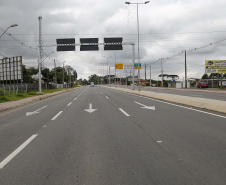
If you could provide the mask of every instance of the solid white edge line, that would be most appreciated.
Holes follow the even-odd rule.
[[[50,120],[54,120],[64,111],[61,111],[56,115]]]
[[[28,139],[20,146],[6,158],[0,163],[0,169],[1,169],[8,163],[20,152],[31,142],[34,138],[38,136],[38,134],[34,134],[36,135],[33,135]]]
[[[124,115],[129,116],[130,116],[130,115],[126,113],[123,109],[119,108],[119,109]]]
[[[71,101],[67,106],[69,106],[73,103]]]
[[[199,112],[206,114],[212,115],[218,117],[225,118],[226,120],[226,117],[224,116],[219,115],[212,113],[207,112],[196,109],[191,108],[175,104],[159,100],[147,97],[134,94],[126,92],[128,94],[144,98],[149,99],[154,101],[163,103],[175,106],[182,108],[183,108]]]

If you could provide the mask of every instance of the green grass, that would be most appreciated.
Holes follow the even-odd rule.
[[[8,95],[4,96],[0,96],[0,103],[8,102],[13,101],[21,100],[21,99],[37,96],[41,96],[38,94],[36,94],[40,91],[32,91],[27,93],[21,94],[22,93],[18,94]],[[47,93],[53,93],[59,91],[65,90],[67,89],[60,88],[58,89],[43,89],[42,92],[46,94]],[[77,84],[75,85],[71,88],[67,88],[69,89],[73,89],[72,88],[78,87]]]
[[[23,94],[17,94],[2,96],[0,98],[0,103],[8,102],[11,101],[15,101],[26,98],[30,97],[37,96],[37,94],[35,95],[30,95],[29,93],[25,93]]]

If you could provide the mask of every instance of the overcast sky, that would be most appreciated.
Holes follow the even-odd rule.
[[[77,44],[80,38],[99,38],[99,42],[103,43],[103,38],[108,37],[123,37],[123,42],[136,43],[136,62],[137,60],[137,12],[136,5],[126,5],[124,0],[94,0],[40,0],[36,1],[26,0],[1,0],[0,13],[0,36],[11,24],[18,24],[18,26],[10,29],[0,39],[0,54],[8,57],[19,56],[23,56],[23,63],[27,67],[37,67],[38,52],[37,48],[39,40],[39,24],[38,17],[42,15],[43,50],[46,55],[54,51],[44,62],[45,67],[52,68],[55,66],[53,60],[56,59],[57,66],[62,66],[62,62],[73,67],[78,72],[78,78],[87,78],[93,74],[102,75],[107,73],[107,59],[102,56],[110,57],[108,61],[110,66],[114,66],[115,63],[132,64],[132,47],[129,45],[124,45],[122,51],[104,51],[103,46],[99,46],[99,51],[81,51],[78,45],[76,51],[64,52],[56,52],[56,46],[50,46],[56,44],[56,38],[75,38]],[[226,40],[215,44],[209,44],[226,38],[226,0],[152,0],[147,4],[139,4],[139,11],[140,33],[140,58],[142,65],[141,75],[144,79],[144,63],[148,64],[147,71],[147,78],[149,78],[150,62],[151,64],[152,79],[157,79],[159,74],[161,74],[161,67],[160,58],[164,58],[163,63],[163,70],[164,74],[179,75],[181,81],[184,77],[184,57],[183,50],[192,50],[198,48],[192,52],[187,52],[188,78],[199,78],[204,74],[205,70],[204,66],[205,60],[221,60],[226,59]],[[117,70],[117,74],[125,77],[126,73],[124,70]],[[170,59],[165,59],[179,53],[181,54]],[[145,2],[139,0],[135,1],[133,0],[129,2]],[[202,49],[198,49],[199,47],[210,45]],[[111,67],[111,74],[115,70]]]

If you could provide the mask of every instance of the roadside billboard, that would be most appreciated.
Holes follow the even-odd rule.
[[[206,60],[205,63],[205,73],[226,73],[226,60]]]
[[[17,56],[19,57],[4,58],[0,60],[0,81],[4,83],[5,82],[14,80],[21,80],[23,79],[22,72],[22,56]]]
[[[115,69],[123,69],[123,64],[115,64]]]

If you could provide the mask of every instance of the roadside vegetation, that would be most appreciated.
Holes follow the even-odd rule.
[[[26,98],[37,96],[39,96],[41,95],[37,93],[40,91],[30,91],[32,92],[25,93],[21,93],[9,95],[3,96],[0,97],[0,103],[3,103],[7,102],[20,100]],[[44,94],[57,92],[58,91],[67,90],[64,88],[61,88],[57,89],[43,89],[42,91]],[[74,87],[68,88],[67,89],[75,88],[79,86],[76,84],[74,85],[72,86]]]

